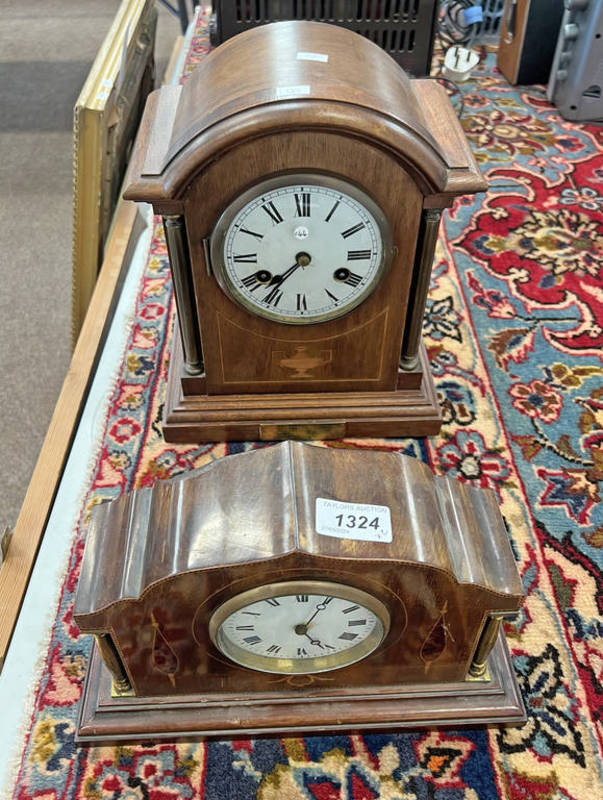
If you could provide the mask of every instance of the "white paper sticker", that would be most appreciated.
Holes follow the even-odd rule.
[[[328,62],[329,57],[328,54],[308,52],[297,51],[297,59],[302,60],[322,62]]]
[[[391,516],[389,507],[378,505],[352,503],[322,498],[316,498],[315,515],[315,523],[316,531],[320,534],[345,539],[382,542],[392,542],[392,535]]]
[[[303,95],[310,95],[310,85],[295,85],[297,86],[280,87],[276,87],[275,91],[276,95],[276,99],[281,99]]]

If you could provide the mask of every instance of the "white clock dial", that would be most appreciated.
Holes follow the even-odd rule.
[[[229,206],[218,222],[211,241],[212,263],[218,280],[227,293],[252,312],[277,321],[296,324],[313,323],[341,316],[359,304],[374,290],[389,259],[389,230],[382,213],[373,201],[357,188],[340,180],[317,175],[297,175],[268,181],[254,187]]]
[[[211,619],[210,632],[215,643],[222,652],[237,663],[262,671],[295,674],[325,671],[349,665],[368,655],[382,642],[389,626],[389,616],[383,604],[370,595],[356,588],[330,582],[312,581],[292,581],[260,587],[237,596],[220,607]]]

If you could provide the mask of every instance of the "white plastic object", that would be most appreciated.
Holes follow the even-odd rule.
[[[479,63],[479,55],[474,51],[458,46],[451,46],[446,53],[442,72],[445,77],[456,82],[460,82],[469,78],[472,70]]]

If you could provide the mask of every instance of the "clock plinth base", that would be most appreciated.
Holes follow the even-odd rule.
[[[111,689],[111,677],[94,645],[83,695],[76,739],[77,743],[109,741],[133,741],[160,739],[251,736],[350,730],[411,729],[433,725],[448,726],[487,724],[523,723],[526,715],[504,636],[501,630],[488,661],[488,680],[471,680],[455,683],[401,685],[385,688],[371,685],[368,673],[366,686],[336,690],[289,687],[285,678],[277,690],[229,696],[222,693],[166,697],[113,696]]]
[[[394,391],[335,392],[211,395],[191,392],[191,386],[203,384],[203,378],[191,378],[185,374],[179,337],[175,336],[170,367],[162,433],[167,442],[182,443],[213,441],[272,441],[288,439],[317,440],[364,437],[377,438],[419,437],[438,434],[441,426],[441,415],[425,349],[420,349],[420,369],[412,373],[400,373],[399,387]]]

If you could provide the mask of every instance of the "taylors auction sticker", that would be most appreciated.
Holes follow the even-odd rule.
[[[319,534],[346,539],[369,541],[392,542],[392,530],[390,508],[385,506],[344,502],[325,498],[316,498],[315,514],[316,530]]]

